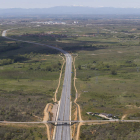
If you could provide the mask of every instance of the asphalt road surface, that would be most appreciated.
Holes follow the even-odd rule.
[[[70,54],[63,50],[55,47],[43,44],[27,41],[20,40],[14,39],[7,37],[6,37],[6,33],[8,30],[12,30],[13,29],[10,29],[3,31],[2,36],[6,38],[12,40],[18,41],[25,42],[33,44],[46,46],[57,50],[61,52],[65,55],[66,59],[66,63],[65,72],[64,80],[62,92],[60,103],[58,118],[58,121],[69,121],[70,119],[70,102],[71,86],[71,78],[72,62],[72,58]],[[57,123],[56,131],[55,140],[69,140],[71,139],[70,130],[70,122],[65,122],[67,123]]]
[[[66,63],[65,74],[63,86],[61,98],[60,106],[59,110],[58,121],[66,121],[70,120],[70,101],[71,85],[71,74],[72,64],[72,60],[71,55],[67,53],[66,55],[65,53],[66,59]],[[55,138],[55,140],[69,140],[71,139],[70,132],[70,123],[65,122],[67,123],[57,123]]]

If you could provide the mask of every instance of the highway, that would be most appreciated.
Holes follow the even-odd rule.
[[[59,48],[57,48],[53,46],[45,45],[46,44],[37,43],[29,41],[25,41],[11,38],[7,37],[6,36],[6,32],[10,30],[12,30],[13,29],[9,29],[7,30],[6,30],[2,32],[2,36],[8,39],[18,41],[34,44],[39,45],[45,46],[50,48],[55,49],[61,52],[65,55],[66,59],[66,63],[65,72],[64,80],[62,92],[60,103],[58,115],[58,121],[69,121],[71,117],[70,111],[71,109],[70,104],[71,94],[70,96],[71,92],[71,78],[72,62],[72,58],[70,54],[63,50]],[[69,140],[71,139],[70,132],[71,131],[70,128],[70,122],[66,123],[68,125],[60,125],[63,123],[59,122],[61,123],[56,123],[59,125],[56,127],[55,140]]]
[[[66,63],[65,74],[63,86],[61,98],[60,104],[59,113],[57,121],[66,121],[70,120],[70,102],[71,86],[71,74],[72,64],[72,60],[71,55],[67,54],[65,55],[66,57]],[[62,124],[61,122],[56,124],[59,126],[56,127],[56,131],[55,140],[67,140],[65,139],[69,140],[71,139],[70,132],[70,122],[66,123],[68,125],[60,125]]]

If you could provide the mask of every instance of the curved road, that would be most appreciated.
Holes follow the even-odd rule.
[[[66,59],[65,75],[64,80],[62,92],[60,103],[58,115],[58,121],[69,121],[70,119],[70,110],[71,110],[70,106],[70,102],[71,86],[71,78],[72,62],[72,58],[70,54],[63,50],[55,47],[39,43],[32,42],[28,41],[18,40],[19,39],[14,39],[7,37],[6,36],[6,32],[10,30],[12,30],[13,29],[10,29],[6,30],[2,32],[2,36],[8,39],[18,41],[34,44],[48,47],[54,49],[55,49],[61,52],[65,55]],[[69,140],[71,139],[70,132],[70,122],[66,122],[65,124],[61,122],[62,123],[56,123],[58,124],[56,128],[55,139],[56,140]]]

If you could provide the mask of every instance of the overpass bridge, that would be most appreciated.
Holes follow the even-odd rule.
[[[98,123],[113,122],[140,122],[140,120],[125,120],[113,119],[111,120],[81,120],[83,121],[76,120],[68,121],[70,120],[66,121],[44,121],[40,122],[42,121],[38,122],[12,122],[4,121],[0,121],[0,123],[4,123],[15,124],[13,123],[17,124],[15,123],[20,124],[46,124],[44,123],[56,125],[58,124],[61,125],[72,125],[76,123],[81,123],[79,122],[84,123]]]

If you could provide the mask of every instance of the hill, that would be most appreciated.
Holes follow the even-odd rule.
[[[94,14],[98,15],[96,14],[107,15],[105,14],[110,15],[114,14],[121,15],[125,15],[127,14],[136,15],[140,14],[140,8],[119,8],[105,7],[97,8],[89,7],[67,6],[57,6],[59,7],[43,8],[26,9],[18,8],[4,9],[0,9],[0,15],[39,15],[46,14],[44,15],[49,14]]]

